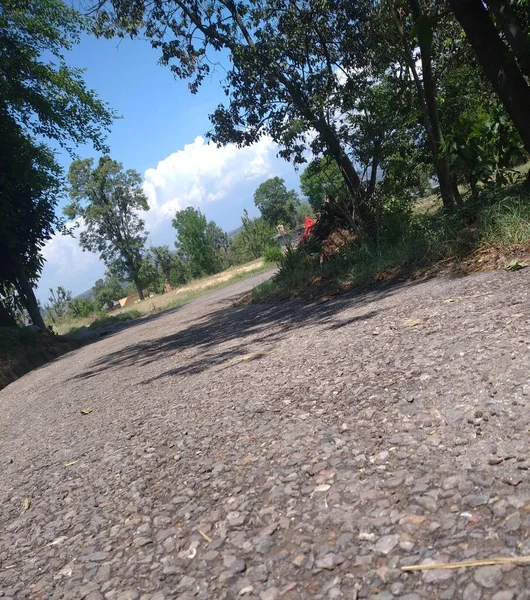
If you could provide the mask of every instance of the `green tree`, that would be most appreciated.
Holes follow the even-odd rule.
[[[260,211],[265,222],[274,227],[281,224],[289,228],[295,227],[297,223],[297,208],[300,203],[298,196],[295,190],[286,190],[285,181],[281,178],[276,176],[265,181],[257,188],[254,194],[254,202]]]
[[[260,258],[263,254],[265,248],[274,244],[274,231],[265,221],[262,217],[250,218],[247,211],[245,209],[242,219],[242,229],[233,238],[230,245],[230,251],[234,261],[239,264]]]
[[[177,230],[176,248],[183,254],[189,265],[191,273],[194,277],[211,274],[219,271],[222,265],[221,254],[226,245],[227,235],[212,221],[208,222],[205,215],[198,209],[191,207],[177,212],[172,222],[173,227]]]
[[[491,13],[481,0],[449,0],[448,3],[456,18],[462,27],[486,76],[490,81],[504,106],[520,136],[526,151],[530,154],[530,121],[528,117],[528,108],[530,104],[530,86],[525,78],[523,70],[528,68],[530,53],[529,31],[521,30],[522,47],[518,45],[513,36],[507,36],[507,44],[494,22],[497,2],[491,1],[485,3],[490,7]],[[524,0],[520,4],[522,15],[528,16],[528,3]],[[518,8],[516,3],[506,3],[508,11],[512,13]],[[500,18],[504,29],[510,25]],[[524,21],[517,22],[519,30]],[[505,10],[504,15],[509,14]]]
[[[79,241],[83,250],[99,253],[100,257],[107,266],[113,265],[114,270],[125,279],[133,282],[141,300],[144,296],[139,275],[142,262],[142,255],[147,234],[144,221],[138,217],[138,212],[148,210],[147,199],[141,187],[142,178],[135,170],[124,170],[122,165],[108,156],[101,157],[95,169],[93,159],[77,160],[71,164],[68,176],[70,186],[68,191],[71,201],[63,210],[70,219],[81,217],[86,229],[79,234]]]
[[[333,196],[336,198],[344,198],[347,194],[347,190],[342,176],[340,170],[335,162],[326,158],[313,160],[302,173],[300,177],[300,188],[302,193],[308,200],[314,211],[319,211],[326,197]]]
[[[189,86],[194,94],[211,71],[210,51],[222,51],[228,55],[230,67],[223,80],[227,101],[210,116],[214,128],[207,135],[217,143],[235,143],[241,146],[252,144],[265,135],[269,135],[280,145],[280,155],[297,163],[305,163],[305,153],[309,147],[316,156],[327,155],[338,164],[347,188],[354,218],[359,223],[370,218],[369,206],[363,200],[363,185],[348,148],[348,130],[337,117],[368,82],[368,77],[362,75],[365,59],[363,30],[371,15],[372,0],[353,2],[326,0],[297,3],[272,0],[261,2],[238,3],[231,0],[196,1],[192,0],[140,2],[129,0],[111,0],[98,4],[101,33],[112,35],[117,31],[134,36],[146,32],[153,46],[161,52],[161,63],[169,66],[176,76],[191,80]]]
[[[97,280],[93,286],[94,300],[99,309],[105,309],[113,306],[116,301],[126,295],[120,280],[117,275],[107,271],[104,278]]]
[[[42,247],[61,224],[55,213],[62,181],[62,173],[53,153],[44,146],[43,141],[52,140],[68,150],[90,141],[98,151],[104,149],[104,139],[114,115],[83,82],[82,70],[68,67],[64,54],[77,42],[89,23],[60,0],[37,0],[25,3],[18,0],[3,0],[0,13],[0,195],[2,199],[0,210],[0,254],[4,257],[0,269],[0,302],[5,306],[24,306],[35,325],[45,328],[32,288],[43,267]]]
[[[152,256],[157,271],[163,276],[163,284],[170,285],[171,272],[175,264],[175,253],[171,252],[168,246],[158,246],[150,248],[148,253]]]
[[[55,323],[66,315],[68,311],[69,305],[72,299],[72,293],[60,285],[56,290],[49,288],[50,294],[48,300],[48,304],[45,305],[45,309],[52,322]]]
[[[68,307],[68,314],[77,319],[89,317],[92,314],[98,311],[98,306],[94,299],[86,298],[75,298],[70,301]]]

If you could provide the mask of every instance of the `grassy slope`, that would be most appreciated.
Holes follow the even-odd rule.
[[[396,278],[409,278],[446,272],[461,273],[502,267],[517,259],[520,266],[530,264],[530,196],[518,185],[499,189],[483,190],[478,200],[472,202],[468,200],[462,212],[449,218],[441,213],[439,200],[433,196],[419,200],[405,219],[401,216],[386,222],[385,238],[377,248],[365,246],[345,248],[332,260],[321,262],[319,250],[288,253],[278,275],[255,289],[253,295],[255,301],[292,298],[298,296],[313,296],[355,286]]]

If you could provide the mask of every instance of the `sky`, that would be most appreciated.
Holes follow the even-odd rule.
[[[87,36],[66,56],[69,65],[86,69],[84,77],[88,87],[92,89],[120,115],[107,139],[111,157],[123,163],[124,167],[137,170],[143,176],[143,186],[151,209],[143,215],[149,235],[147,245],[173,245],[176,236],[171,221],[175,212],[189,206],[198,207],[227,232],[240,227],[242,214],[245,207],[252,217],[258,214],[253,202],[253,194],[258,185],[270,177],[277,175],[285,179],[288,187],[298,189],[299,175],[292,166],[277,156],[278,148],[269,138],[263,138],[253,146],[239,149],[232,145],[219,148],[207,141],[205,134],[210,128],[208,117],[225,97],[218,81],[223,73],[217,73],[204,82],[198,94],[191,95],[187,82],[174,79],[168,68],[157,64],[158,54],[143,40],[104,40]],[[76,295],[89,289],[97,279],[103,276],[105,267],[96,254],[82,252],[75,238],[58,234],[49,241],[43,251],[46,261],[37,289],[38,298],[45,302],[49,294],[48,290],[61,285]],[[89,146],[77,149],[80,158],[99,157]],[[66,171],[72,159],[67,154],[61,154],[59,158]]]

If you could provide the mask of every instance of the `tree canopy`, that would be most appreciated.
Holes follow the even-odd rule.
[[[113,266],[115,272],[125,278],[133,281],[142,300],[143,292],[139,276],[146,237],[145,223],[139,216],[139,212],[148,210],[147,199],[141,187],[142,178],[135,170],[124,170],[122,165],[108,156],[100,158],[95,168],[93,159],[77,160],[71,164],[68,175],[70,186],[68,190],[71,201],[64,209],[66,216],[71,219],[82,218],[83,229],[79,235],[79,241],[83,250],[99,253],[100,257],[107,266]]]
[[[273,177],[262,183],[256,190],[254,194],[254,202],[260,211],[264,220],[269,226],[274,227],[281,225],[290,228],[297,226],[297,208],[300,203],[298,196],[295,190],[288,190],[283,179],[279,177]]]
[[[82,143],[91,142],[98,151],[104,149],[104,140],[114,116],[105,104],[84,83],[81,70],[68,67],[64,53],[78,42],[81,32],[88,27],[88,21],[60,0],[38,0],[27,2],[4,0],[0,9],[0,226],[0,253],[6,258],[0,268],[0,298],[4,306],[22,306],[27,310],[34,324],[45,328],[34,294],[33,285],[40,275],[43,266],[42,247],[63,224],[55,212],[62,188],[63,175],[54,154],[44,143],[52,141],[70,151]]]
[[[193,276],[213,274],[221,269],[222,261],[221,253],[225,251],[228,245],[228,236],[212,221],[208,221],[205,215],[200,210],[193,207],[188,207],[185,209],[177,212],[172,222],[173,227],[177,230],[177,237],[175,244],[177,250],[181,252],[187,261]]]

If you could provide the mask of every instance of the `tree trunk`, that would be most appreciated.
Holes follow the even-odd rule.
[[[48,329],[43,319],[34,293],[32,284],[28,280],[25,270],[20,260],[18,258],[13,261],[16,269],[17,280],[16,287],[21,299],[22,300],[31,320],[34,325],[44,331]]]
[[[134,275],[136,276],[133,276],[133,281],[138,293],[140,301],[145,299],[142,286],[138,276]]]
[[[488,13],[481,0],[449,0],[449,5],[466,34],[479,62],[511,118],[523,142],[525,148],[530,154],[530,89],[509,48],[500,37]]]
[[[444,140],[438,113],[436,91],[432,69],[432,36],[422,31],[421,22],[424,15],[420,0],[409,0],[413,16],[418,29],[418,41],[421,55],[423,87],[427,116],[430,126],[432,139],[431,143],[438,180],[444,208],[451,209],[455,203],[451,172],[447,157],[442,152],[442,147]]]
[[[379,140],[376,140],[374,144],[374,156],[372,157],[372,161],[370,175],[370,179],[368,184],[367,195],[368,199],[372,198],[374,193],[377,181],[377,174],[379,162],[380,149],[381,145]]]
[[[502,28],[507,41],[515,55],[521,69],[526,76],[530,77],[530,41],[527,37],[519,22],[518,16],[514,12],[509,4],[500,0],[486,0],[486,4],[491,10],[495,16],[500,27]]]
[[[18,325],[12,314],[5,308],[1,302],[0,305],[0,327],[14,327],[18,326]]]
[[[369,208],[364,201],[364,197],[361,180],[352,162],[345,152],[335,132],[325,118],[315,113],[307,99],[296,83],[286,75],[278,64],[272,67],[273,73],[283,85],[287,91],[292,101],[303,117],[312,123],[324,142],[330,155],[336,162],[344,178],[347,187],[350,193],[353,205],[352,221],[358,220],[368,233],[373,229],[373,222]],[[226,0],[225,4],[231,13],[250,48],[255,48],[255,43],[249,31],[243,21],[233,0]],[[186,11],[192,21],[203,33],[207,33],[194,14],[188,9]],[[237,50],[235,44],[227,38],[223,38],[223,43],[233,51]]]
[[[439,183],[444,208],[449,211],[454,207],[455,201],[452,188],[449,165],[446,157],[440,158],[440,146],[443,141],[437,110],[435,88],[432,76],[430,48],[430,42],[421,39],[421,34],[418,35],[420,46],[423,74],[423,83],[419,76],[409,43],[394,6],[393,0],[387,1],[404,48],[404,57],[414,81],[422,114],[428,142],[433,158],[433,162]],[[416,24],[423,13],[421,6],[417,0],[411,0],[410,3]],[[427,66],[427,77],[424,71]]]

